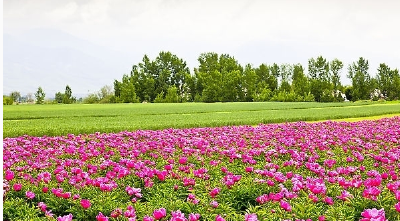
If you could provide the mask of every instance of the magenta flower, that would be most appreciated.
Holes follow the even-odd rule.
[[[282,208],[287,211],[290,212],[292,209],[289,203],[283,200],[281,200],[280,203],[281,208]]]
[[[211,191],[210,191],[209,195],[213,198],[214,198],[219,194],[220,190],[219,188],[215,188]]]
[[[143,221],[154,221],[154,218],[150,216],[147,216],[147,215],[143,217]]]
[[[367,209],[365,210],[360,214],[364,217],[359,221],[386,221],[385,214],[385,212],[383,208],[379,210],[375,209],[377,208],[371,208],[373,209]]]
[[[46,212],[47,208],[47,205],[45,203],[41,202],[38,203],[38,207],[42,212]]]
[[[25,194],[28,199],[32,199],[35,198],[35,194],[34,193],[30,191],[26,191],[26,194]]]
[[[197,214],[192,213],[190,215],[189,213],[188,220],[191,221],[198,221],[200,218],[200,214],[195,213]]]
[[[400,202],[399,202],[397,203],[396,203],[394,207],[395,207],[396,211],[400,213]]]
[[[214,208],[217,208],[219,204],[218,203],[217,201],[213,201],[209,204]]]
[[[57,221],[72,221],[73,215],[71,214],[67,215],[66,215],[62,217],[60,216],[61,217],[57,217]]]
[[[115,210],[111,212],[110,216],[113,218],[116,218],[120,216],[123,212],[121,208],[116,208]]]
[[[12,180],[13,178],[14,180],[14,172],[10,170],[7,170],[5,175],[5,179],[8,181]]]
[[[215,219],[215,221],[225,221],[225,220],[222,216],[218,215],[217,215]]]
[[[328,204],[329,205],[333,205],[334,203],[332,198],[330,197],[325,197],[324,202]]]
[[[322,215],[318,217],[318,221],[325,221],[326,219],[327,218],[323,215]]]
[[[172,221],[187,221],[186,217],[185,219],[184,213],[183,213],[179,210],[175,211],[173,211],[171,212],[172,218],[169,220]]]
[[[96,220],[99,221],[107,221],[110,219],[108,217],[103,215],[100,211],[99,213],[96,217]]]
[[[257,214],[245,214],[245,221],[258,221]]]
[[[91,204],[90,200],[86,199],[82,199],[80,202],[81,206],[85,209],[88,209],[91,205]]]
[[[181,157],[178,162],[180,163],[178,164],[182,164],[182,165],[187,163],[187,157]]]
[[[14,191],[20,191],[22,188],[22,184],[18,183],[14,184],[13,187]]]
[[[159,220],[166,216],[166,209],[164,208],[159,208],[161,209],[154,210],[153,215],[153,217],[156,219],[154,220]]]

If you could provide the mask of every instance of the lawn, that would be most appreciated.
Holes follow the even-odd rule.
[[[311,121],[348,118],[367,117],[383,115],[400,115],[400,103],[374,103],[370,102],[348,103],[292,103],[265,102],[261,103],[198,103],[164,104],[147,103],[143,104],[103,104],[85,105],[81,104],[65,105],[25,105],[3,106],[3,137],[15,137],[23,135],[40,136],[54,136],[70,134],[85,134],[97,132],[108,132],[131,131],[141,129],[156,129],[202,127],[213,127],[229,125],[256,125],[262,123],[273,123],[303,121]]]

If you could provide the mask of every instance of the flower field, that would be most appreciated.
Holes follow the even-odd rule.
[[[3,187],[4,191],[3,206],[3,220],[162,220],[166,221],[225,220],[319,220],[400,220],[400,116],[373,121],[307,123],[303,122],[249,126],[156,130],[139,130],[134,132],[104,133],[50,137],[23,136],[3,139]]]

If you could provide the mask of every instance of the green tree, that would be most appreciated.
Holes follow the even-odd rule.
[[[124,75],[122,81],[120,91],[120,98],[121,102],[126,103],[136,103],[140,102],[137,96],[135,91],[135,87],[131,79],[128,75]]]
[[[370,76],[368,72],[369,68],[368,60],[367,60],[362,57],[361,56],[357,62],[353,62],[348,68],[348,77],[351,79],[352,83],[352,99],[353,101],[358,100],[365,100],[370,98],[370,94],[371,90],[370,85]]]
[[[293,90],[297,95],[301,95],[302,96],[310,92],[308,79],[304,73],[304,69],[301,64],[297,64],[293,66],[292,85]]]
[[[311,58],[308,62],[308,71],[310,78],[310,89],[311,93],[315,96],[316,101],[320,102],[324,91],[326,90],[330,90],[332,89],[331,85],[330,80],[329,64],[326,59],[321,56],[317,57],[317,59]]]
[[[14,102],[18,102],[16,103],[20,102],[21,96],[20,92],[16,91],[12,91],[14,92],[11,92],[9,96],[13,101]]]
[[[55,95],[55,102],[58,103],[63,103],[64,98],[64,94],[60,92],[57,92]]]
[[[340,60],[336,59],[335,59],[330,62],[330,68],[332,80],[333,90],[335,91],[341,88],[340,73],[343,67],[343,64]]]
[[[390,100],[398,99],[399,97],[400,88],[399,81],[399,73],[397,69],[393,70],[388,66],[385,63],[381,63],[378,69],[377,77],[376,78],[378,87],[385,96]]]
[[[257,75],[253,67],[249,64],[248,63],[245,67],[243,74],[242,80],[243,90],[243,101],[249,102],[254,100],[254,96],[256,92],[257,79]]]
[[[11,97],[3,95],[3,105],[12,105],[13,103],[13,99]]]
[[[39,87],[35,94],[36,100],[36,104],[42,104],[44,103],[45,93],[41,87]]]
[[[72,95],[72,91],[70,87],[69,86],[68,84],[65,89],[65,92],[63,98],[63,103],[66,104],[71,104],[73,102]]]
[[[243,69],[234,57],[226,54],[219,55],[215,53],[211,52],[201,54],[198,59],[200,65],[195,71],[195,75],[197,78],[197,90],[199,94],[204,102],[232,101],[244,100],[244,95],[242,85],[240,84],[242,81]]]
[[[180,100],[178,95],[178,91],[176,87],[174,86],[170,86],[167,91],[167,93],[165,97],[165,102],[168,103],[176,103],[181,102],[178,100]]]
[[[87,97],[86,96],[83,100],[83,103],[88,104],[92,104],[99,103],[100,99],[99,100],[98,94],[94,93],[89,94]]]

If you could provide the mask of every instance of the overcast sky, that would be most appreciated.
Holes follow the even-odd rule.
[[[257,66],[263,63],[302,63],[306,69],[308,59],[321,55],[329,60],[336,58],[343,61],[345,66],[342,72],[342,82],[350,82],[345,77],[348,65],[362,56],[370,61],[370,74],[374,76],[379,63],[386,63],[392,68],[400,68],[400,1],[394,0],[245,0],[115,0],[56,0],[3,0],[3,32],[12,36],[19,36],[32,29],[45,30],[58,30],[100,46],[120,52],[130,58],[126,65],[125,73],[129,73],[131,65],[139,63],[145,53],[153,60],[160,51],[170,51],[186,61],[191,70],[198,65],[197,58],[203,52],[227,53],[233,56],[242,64],[250,63]],[[121,79],[124,72],[114,74],[108,81],[112,84],[112,79]],[[81,88],[75,89],[80,92],[87,91]],[[17,90],[22,90],[15,86]]]

